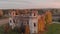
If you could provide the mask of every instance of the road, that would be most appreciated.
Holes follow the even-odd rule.
[[[4,24],[8,23],[8,18],[4,19],[0,19],[0,26]]]

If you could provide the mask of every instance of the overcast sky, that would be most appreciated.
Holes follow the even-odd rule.
[[[37,8],[60,8],[60,0],[0,0],[0,8],[5,8],[3,9],[11,8],[9,9],[13,8],[16,9],[14,8],[19,9],[24,9]]]

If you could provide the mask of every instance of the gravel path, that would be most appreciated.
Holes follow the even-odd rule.
[[[60,24],[60,22],[51,22],[53,23]]]

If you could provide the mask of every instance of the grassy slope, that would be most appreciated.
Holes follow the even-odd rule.
[[[45,32],[45,34],[60,34],[60,24],[51,24],[53,25],[49,25],[48,28],[48,32]],[[0,34],[3,34],[3,26],[1,26],[0,29]],[[15,31],[10,31],[9,34],[19,34]]]
[[[48,32],[45,32],[45,34],[60,34],[60,24],[51,24],[53,25],[49,25],[48,28]]]

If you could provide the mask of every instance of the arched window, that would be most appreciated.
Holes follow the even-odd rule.
[[[15,22],[15,20],[13,19],[14,24]]]
[[[34,12],[34,17],[36,15]]]
[[[36,24],[34,22],[34,27],[36,27]]]
[[[10,22],[11,23],[12,23],[11,19]]]

